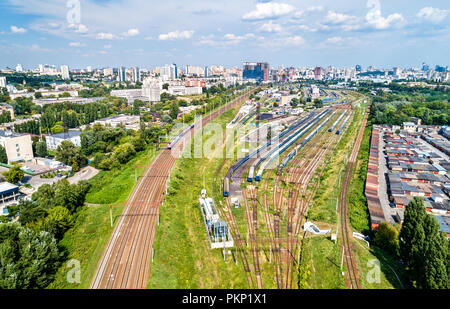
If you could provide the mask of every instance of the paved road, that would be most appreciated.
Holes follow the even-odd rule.
[[[73,176],[69,178],[68,179],[69,183],[73,184],[77,183],[82,180],[88,180],[92,178],[99,173],[99,170],[98,170],[91,166],[87,166],[83,168]]]
[[[385,143],[383,137],[385,136],[381,130],[379,141],[379,166],[378,170],[379,184],[378,193],[380,201],[381,206],[386,220],[391,224],[395,222],[392,216],[396,214],[396,209],[389,206],[389,200],[387,192],[386,174],[388,173],[387,162],[386,157],[384,153]]]

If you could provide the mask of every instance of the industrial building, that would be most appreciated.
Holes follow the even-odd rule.
[[[206,190],[203,189],[199,198],[199,203],[201,211],[205,226],[206,231],[210,245],[212,249],[233,247],[234,243],[232,238],[231,233],[225,221],[221,220],[217,210],[213,199],[207,196]]]
[[[136,130],[136,131],[140,129],[140,116],[126,115],[120,114],[122,115],[117,115],[104,118],[94,121],[94,125],[96,123],[106,126],[117,127],[118,125],[122,125],[124,126],[126,130]]]

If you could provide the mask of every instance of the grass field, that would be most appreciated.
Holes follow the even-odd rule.
[[[223,200],[220,195],[222,190],[219,185],[221,181],[220,171],[224,171],[221,167],[225,164],[224,159],[209,159],[205,157],[200,159],[180,158],[171,174],[171,181],[168,194],[161,210],[160,225],[157,230],[156,239],[154,244],[155,252],[154,261],[151,267],[151,274],[148,288],[247,288],[247,282],[239,260],[237,266],[232,256],[226,254],[226,262],[223,258],[221,249],[210,249],[202,217],[198,203],[198,198],[204,182],[209,196],[213,197],[217,208],[223,207]],[[229,110],[214,121],[224,127],[234,116],[237,110]],[[205,135],[203,141],[209,138]]]
[[[104,204],[125,202],[135,185],[135,165],[144,165],[148,164],[153,160],[157,153],[155,148],[151,148],[141,152],[133,159],[120,169],[108,171],[101,171],[89,181],[92,186],[86,197],[86,203],[93,204]],[[145,168],[140,166],[137,170],[139,175],[142,174]]]

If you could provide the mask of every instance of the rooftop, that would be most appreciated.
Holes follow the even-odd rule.
[[[51,137],[56,138],[66,139],[74,137],[80,136],[81,132],[82,131],[76,130],[69,130],[69,131],[61,133],[51,135]]]

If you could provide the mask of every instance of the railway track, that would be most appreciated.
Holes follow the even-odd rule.
[[[342,240],[343,256],[347,271],[346,282],[348,287],[352,289],[361,289],[357,267],[353,254],[351,241],[352,237],[351,230],[347,216],[348,212],[348,190],[351,179],[353,167],[357,157],[363,136],[369,113],[367,110],[362,123],[360,129],[347,165],[341,190],[339,198],[340,228],[340,232],[342,235]]]
[[[105,248],[90,286],[90,288],[111,289],[146,288],[150,274],[150,263],[153,253],[153,243],[159,218],[159,209],[164,199],[164,195],[169,175],[176,161],[170,150],[163,149],[148,168],[140,179],[135,189],[130,196],[123,212],[119,219]],[[214,111],[207,117],[202,118],[201,127],[227,110],[245,101],[254,90],[253,90],[228,103]],[[190,141],[192,134],[181,137],[179,144],[183,147]],[[191,133],[195,133],[197,127],[191,128]]]

